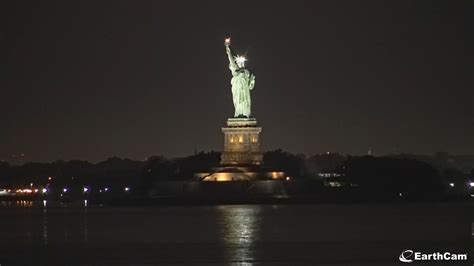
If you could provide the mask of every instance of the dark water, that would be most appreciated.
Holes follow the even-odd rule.
[[[385,205],[258,205],[119,207],[84,206],[83,202],[66,205],[38,202],[2,202],[1,206],[0,231],[0,262],[1,266],[18,264],[27,265],[144,265],[167,264],[246,264],[293,265],[297,264],[322,265],[399,265],[398,257],[404,249],[436,251],[472,250],[472,221],[474,206],[464,203]]]

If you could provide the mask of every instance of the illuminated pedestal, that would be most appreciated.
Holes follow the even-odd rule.
[[[263,156],[260,150],[260,139],[259,135],[262,129],[263,128],[257,126],[257,121],[253,118],[229,118],[227,121],[227,127],[223,127],[222,130],[224,134],[224,148],[221,157],[221,165],[258,165],[262,164]]]
[[[208,173],[196,173],[195,175],[199,180],[206,181],[243,181],[270,180],[285,179],[285,173],[262,167],[263,161],[263,155],[260,148],[260,133],[263,129],[258,126],[255,118],[229,118],[227,121],[227,126],[222,128],[224,135],[224,148],[221,155],[221,166],[214,168]]]

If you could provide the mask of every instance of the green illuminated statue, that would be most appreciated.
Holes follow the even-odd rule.
[[[230,37],[225,40],[226,51],[228,56],[229,62],[229,68],[233,76],[231,80],[233,100],[234,105],[235,109],[234,117],[250,117],[251,113],[251,103],[250,90],[254,89],[255,81],[255,76],[248,71],[245,67],[245,63],[246,59],[244,56],[233,56],[230,47]]]

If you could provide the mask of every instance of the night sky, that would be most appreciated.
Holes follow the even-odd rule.
[[[0,5],[0,109],[2,120],[0,131],[0,159],[8,160],[11,155],[24,153],[26,161],[45,161],[79,159],[97,161],[113,156],[143,159],[150,155],[183,156],[198,151],[221,150],[223,138],[221,128],[233,112],[229,69],[223,41],[228,34],[232,37],[232,48],[248,57],[247,67],[256,75],[256,85],[252,93],[252,112],[263,128],[262,139],[265,150],[280,148],[296,153],[310,154],[332,152],[363,154],[370,148],[375,155],[404,152],[431,154],[439,150],[457,154],[474,153],[473,16],[473,1],[377,1],[234,1],[173,1],[172,5],[157,1],[6,1]]]

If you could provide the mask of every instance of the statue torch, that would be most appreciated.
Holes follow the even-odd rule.
[[[226,47],[230,46],[230,44],[231,38],[229,37],[225,39],[225,45]]]

